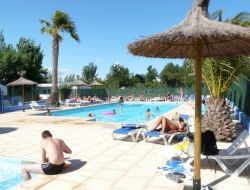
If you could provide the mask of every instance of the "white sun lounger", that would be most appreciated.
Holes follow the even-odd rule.
[[[208,156],[208,159],[212,159],[216,160],[216,161],[225,172],[226,173],[229,175],[239,176],[242,171],[249,165],[250,165],[250,148],[247,143],[247,139],[249,136],[249,135],[248,131],[244,130],[234,142],[228,148],[224,150],[220,150],[218,155],[214,155]],[[234,170],[230,170],[225,162],[228,161],[232,162],[236,160],[237,161],[241,160],[241,164]],[[247,151],[247,153],[243,154],[238,154],[237,152],[242,144],[244,144]]]
[[[128,124],[122,124],[122,126],[120,128],[116,129],[112,132],[112,136],[113,140],[122,140],[130,136],[131,137],[133,142],[137,142],[139,136],[138,135],[138,134],[141,130],[143,126],[144,125]]]
[[[37,111],[38,110],[44,110],[48,108],[48,106],[47,105],[43,103],[39,103],[36,101],[31,101],[30,106],[32,109]]]

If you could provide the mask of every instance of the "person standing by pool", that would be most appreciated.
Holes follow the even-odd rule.
[[[33,173],[51,175],[58,174],[63,170],[64,166],[64,152],[68,154],[72,153],[71,149],[67,146],[63,140],[58,138],[53,138],[51,133],[47,130],[46,130],[42,132],[41,151],[41,156],[42,164],[40,165],[36,164],[24,165],[22,171],[25,182],[26,181],[32,178],[31,177],[30,173]]]
[[[205,115],[207,109],[206,102],[203,98],[202,103],[202,115]]]
[[[149,120],[151,115],[149,107],[146,111],[146,120]]]
[[[120,103],[118,104],[120,104],[124,103],[123,97],[121,95],[118,102]]]
[[[157,112],[160,111],[159,106],[156,106],[156,110]]]
[[[120,113],[122,113],[123,109],[124,100],[122,96],[120,96],[118,103],[119,103],[120,109]]]

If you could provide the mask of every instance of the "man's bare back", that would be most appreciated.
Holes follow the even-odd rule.
[[[42,162],[49,162],[53,164],[58,165],[64,163],[64,157],[63,152],[70,154],[71,152],[71,151],[64,142],[63,140],[55,138],[49,137],[47,138],[42,140],[41,145]]]
[[[53,138],[51,133],[46,130],[42,132],[41,151],[41,158],[42,164],[40,165],[25,165],[23,168],[23,175],[25,180],[29,180],[31,177],[29,172],[43,174],[52,175],[60,173],[63,169],[64,165],[64,152],[70,154],[72,153],[71,149],[65,144],[63,140],[55,138]]]

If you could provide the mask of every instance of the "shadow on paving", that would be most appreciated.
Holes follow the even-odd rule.
[[[83,161],[79,159],[70,159],[67,161],[71,162],[71,164],[69,168],[62,171],[64,172],[61,173],[67,173],[75,171],[79,169],[85,165],[86,164],[88,163],[85,161]]]
[[[0,127],[0,134],[3,134],[12,132],[16,130],[17,130],[17,128],[9,127]]]

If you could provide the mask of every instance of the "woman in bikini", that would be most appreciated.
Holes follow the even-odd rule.
[[[175,119],[171,120],[170,120],[164,116],[162,116],[156,121],[155,126],[150,130],[158,130],[162,133],[168,132],[169,131],[173,132],[180,131],[184,131],[185,124],[184,119],[179,116],[179,114],[177,114]]]

